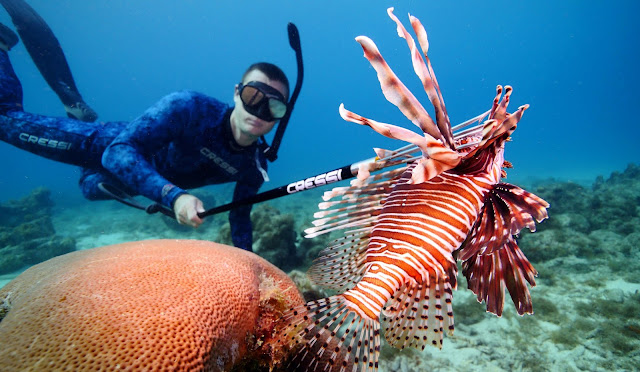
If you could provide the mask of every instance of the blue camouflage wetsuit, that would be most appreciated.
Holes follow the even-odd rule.
[[[67,118],[51,117],[24,112],[22,108],[22,87],[12,68],[7,53],[0,49],[0,140],[43,157],[83,167],[80,185],[84,196],[92,200],[108,198],[96,186],[102,181],[132,195],[141,195],[171,208],[178,196],[186,193],[185,189],[236,181],[233,200],[239,200],[256,194],[263,182],[267,179],[265,158],[257,143],[244,147],[238,145],[231,132],[230,119],[232,108],[213,98],[193,91],[183,91],[170,94],[151,107],[141,116],[130,122],[89,123]],[[231,210],[229,218],[234,246],[250,250],[252,245],[251,205]]]

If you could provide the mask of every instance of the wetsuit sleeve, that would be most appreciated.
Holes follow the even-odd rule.
[[[191,118],[192,97],[189,92],[176,92],[165,97],[149,109],[141,116],[130,123],[115,139],[107,148],[102,157],[102,165],[122,182],[137,193],[166,206],[172,209],[174,200],[179,196],[186,193],[186,191],[172,184],[157,172],[153,165],[155,154],[164,147],[169,146],[173,139],[180,138]]]
[[[251,205],[237,208],[230,211],[229,218],[232,239],[234,246],[250,251],[252,251],[252,245],[253,241],[252,234],[252,225],[250,215],[252,207]],[[255,195],[258,191],[262,183],[262,179],[258,180],[254,178],[250,181],[237,181],[233,198],[234,201],[243,199]]]

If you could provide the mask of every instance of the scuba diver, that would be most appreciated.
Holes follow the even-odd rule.
[[[22,87],[10,63],[9,51],[20,41],[12,30],[0,23],[0,140],[46,158],[82,167],[82,174],[79,182],[83,195],[90,200],[116,199],[122,201],[132,195],[142,195],[168,208],[179,223],[197,228],[203,221],[198,214],[204,212],[203,201],[184,190],[214,184],[236,182],[233,201],[256,195],[264,181],[268,181],[267,160],[273,161],[293,106],[294,97],[288,104],[289,82],[282,70],[272,63],[261,62],[250,65],[234,89],[232,106],[198,92],[180,91],[167,95],[131,122],[94,123],[97,115],[83,100],[75,84],[59,42],[43,19],[24,0],[0,0],[0,4],[7,10],[29,54],[47,82],[57,94],[65,107],[68,117],[53,117],[24,112],[22,107]],[[251,205],[244,205],[229,212],[232,239],[235,247],[252,250]],[[263,137],[272,130],[279,120],[280,124],[271,147]],[[301,77],[300,68],[294,96],[298,93]],[[297,55],[301,66],[298,43]]]

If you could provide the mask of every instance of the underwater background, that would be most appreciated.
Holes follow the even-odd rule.
[[[514,165],[506,179],[550,201],[549,217],[534,234],[522,234],[520,245],[540,273],[532,293],[535,315],[518,317],[509,301],[502,319],[486,313],[462,281],[453,296],[457,336],[445,339],[443,349],[418,352],[383,349],[382,371],[443,370],[634,370],[640,363],[640,153],[637,143],[640,133],[637,117],[640,53],[639,3],[634,1],[484,1],[315,1],[112,1],[32,0],[28,1],[50,25],[62,45],[80,91],[102,121],[132,120],[164,95],[180,89],[196,90],[231,103],[233,88],[249,63],[267,61],[281,66],[294,86],[296,73],[295,56],[287,40],[286,24],[294,21],[300,32],[305,68],[304,84],[276,161],[268,166],[271,180],[262,187],[266,190],[374,156],[373,147],[393,149],[402,145],[363,127],[345,122],[338,116],[338,104],[369,118],[414,129],[411,123],[383,96],[375,74],[354,38],[360,34],[372,38],[393,70],[420,100],[428,99],[414,73],[405,41],[397,37],[394,23],[387,17],[386,8],[394,5],[396,15],[407,25],[407,12],[421,19],[431,41],[429,54],[453,125],[489,109],[497,85],[513,85],[512,108],[530,104],[504,155]],[[42,258],[15,250],[24,239],[16,230],[47,240],[47,246],[56,254],[130,240],[177,237],[224,241],[229,238],[225,215],[213,217],[195,232],[170,221],[110,202],[83,201],[77,186],[79,169],[40,158],[0,142],[0,250],[0,286]],[[256,252],[287,271],[305,269],[326,240],[307,241],[299,233],[309,225],[324,188],[283,198],[254,208]],[[63,117],[64,110],[20,43],[11,52],[12,63],[23,85],[25,111]],[[231,201],[232,186],[217,186],[195,190],[209,208]],[[12,26],[7,13],[1,10],[0,22]]]

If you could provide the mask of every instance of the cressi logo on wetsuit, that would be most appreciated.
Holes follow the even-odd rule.
[[[71,146],[71,142],[62,141],[58,141],[58,140],[40,137],[23,132],[19,134],[19,139],[24,142],[36,144],[45,147],[57,149],[62,150],[70,150]]]
[[[206,147],[202,147],[200,151],[201,154],[212,161],[230,174],[235,174],[239,171],[238,170],[229,164],[220,157],[214,153],[209,149]]]

